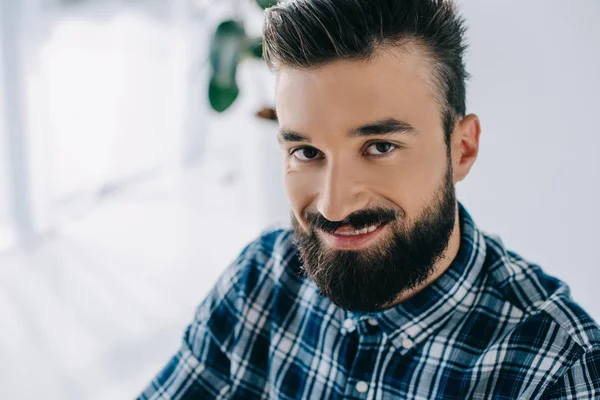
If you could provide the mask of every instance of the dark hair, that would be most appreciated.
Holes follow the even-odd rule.
[[[422,49],[431,62],[434,81],[438,87],[440,95],[438,99],[442,109],[442,121],[448,146],[455,121],[466,114],[466,80],[468,75],[463,62],[463,54],[466,48],[464,40],[465,27],[463,18],[458,14],[452,0],[286,0],[267,10],[263,31],[263,45],[266,62],[276,70],[281,66],[304,68],[317,67],[339,59],[358,60],[370,60],[379,48],[402,46],[408,43],[414,43]]]

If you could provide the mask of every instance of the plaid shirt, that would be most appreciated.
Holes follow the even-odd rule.
[[[357,314],[341,309],[319,294],[315,285],[301,274],[301,262],[290,231],[279,230],[267,233],[248,246],[220,278],[208,296],[199,307],[194,320],[185,333],[181,349],[138,399],[529,399],[600,399],[600,327],[571,299],[566,285],[504,248],[500,240],[482,233],[460,205],[461,245],[456,258],[448,270],[436,281],[407,301],[390,309],[370,314]]]

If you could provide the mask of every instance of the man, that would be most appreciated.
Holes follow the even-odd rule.
[[[144,399],[227,399],[600,399],[600,327],[570,298],[568,286],[508,250],[499,239],[482,233],[456,198],[454,185],[466,177],[478,154],[480,127],[478,117],[465,111],[464,24],[451,2],[440,0],[291,0],[267,10],[264,28],[264,53],[277,77],[276,100],[287,192],[292,208],[293,231],[279,230],[268,232],[249,245],[221,277],[201,306],[184,336],[182,348],[140,397]]]

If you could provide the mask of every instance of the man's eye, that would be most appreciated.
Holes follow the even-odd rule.
[[[308,161],[313,160],[319,157],[320,151],[312,147],[302,147],[296,149],[292,151],[292,155],[297,159],[301,161]]]
[[[369,155],[371,155],[376,156],[385,154],[390,152],[397,148],[397,146],[391,143],[387,142],[378,142],[372,144],[368,146],[365,152]]]

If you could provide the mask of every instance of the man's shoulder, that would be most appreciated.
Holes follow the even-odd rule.
[[[295,290],[303,284],[304,279],[299,272],[300,264],[298,253],[290,229],[270,229],[263,232],[243,249],[235,260],[226,268],[196,311],[195,321],[207,327],[217,341],[224,349],[233,343],[234,338],[244,329],[251,332],[261,329],[265,322],[261,316],[267,314],[272,307],[276,292],[283,290]]]
[[[260,270],[267,270],[272,274],[279,274],[286,269],[292,269],[297,270],[300,266],[298,254],[298,249],[294,240],[293,231],[287,228],[276,227],[264,230],[251,242],[243,249],[238,258],[238,262],[242,270],[249,268]]]
[[[485,234],[485,260],[482,271],[480,294],[470,311],[472,320],[477,321],[477,326],[481,326],[481,320],[486,322],[489,332],[480,331],[479,340],[484,351],[477,361],[485,363],[491,356],[497,360],[496,370],[508,372],[500,375],[514,377],[513,385],[523,384],[521,398],[530,398],[550,388],[553,383],[572,375],[587,375],[591,385],[599,385],[600,359],[600,327],[586,311],[572,299],[568,285],[559,279],[545,273],[541,267],[506,249],[498,237]]]
[[[217,299],[224,297],[228,293],[238,296],[250,296],[255,297],[258,290],[263,292],[271,290],[281,282],[287,276],[300,276],[302,271],[297,248],[293,238],[293,233],[290,229],[280,228],[272,228],[262,232],[252,241],[246,245],[237,257],[222,274],[213,289],[214,294]]]
[[[516,314],[520,314],[519,323],[514,327],[518,330],[531,329],[537,331],[541,326],[550,331],[554,330],[558,340],[562,339],[569,342],[584,352],[600,349],[600,327],[588,313],[571,297],[570,288],[566,283],[559,279],[546,273],[540,266],[527,260],[518,254],[505,248],[501,240],[497,237],[485,234],[487,250],[485,270],[489,276],[488,290],[510,307],[515,309]]]

